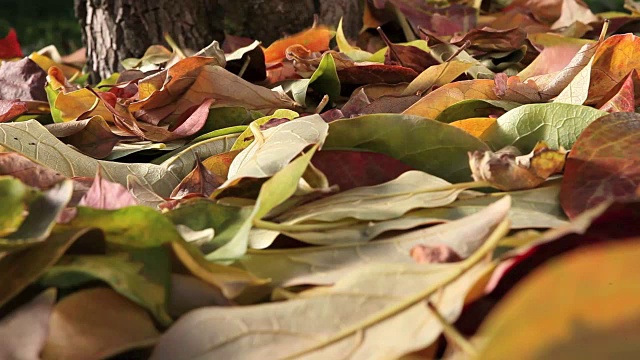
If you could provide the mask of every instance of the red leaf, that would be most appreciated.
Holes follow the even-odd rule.
[[[5,59],[20,58],[24,56],[21,49],[17,36],[15,29],[11,28],[8,34],[5,38],[0,39],[0,59]]]
[[[325,174],[330,184],[339,186],[340,190],[343,191],[357,187],[377,185],[392,180],[407,171],[413,170],[411,167],[389,156],[383,154],[371,152],[343,150],[328,150],[326,151],[318,151],[312,159],[312,164]]]
[[[130,194],[126,188],[121,185],[102,178],[100,168],[94,180],[92,185],[84,196],[80,201],[78,205],[99,209],[114,210],[129,206],[137,205],[136,199]]]
[[[640,184],[640,114],[634,113],[614,113],[596,120],[583,131],[573,147],[566,161],[565,172],[560,195],[561,204],[568,216],[572,218],[606,200],[615,200],[622,201],[638,198],[636,192]]]
[[[12,152],[4,152],[0,154],[0,175],[7,175],[12,176],[20,180],[27,185],[41,189],[48,189],[66,178],[54,170],[36,163],[24,156],[20,154]]]
[[[640,78],[636,69],[634,69],[615,87],[608,92],[597,107],[601,110],[606,111],[611,113],[616,112],[634,112],[635,108],[635,100],[636,98],[640,99],[640,86],[635,86],[637,82],[640,85]],[[638,96],[636,96],[636,92],[639,92]]]
[[[189,136],[195,134],[203,127],[207,120],[209,114],[210,106],[214,103],[215,99],[209,98],[203,101],[200,105],[192,107],[185,111],[171,128],[169,129],[172,133],[173,139],[176,139]]]
[[[376,64],[377,65],[371,65],[355,66],[342,69],[337,71],[341,84],[360,85],[379,83],[383,83],[394,84],[404,82],[410,82],[419,75],[415,70],[401,66]]]
[[[26,103],[18,100],[0,100],[0,123],[9,121],[27,112],[28,108]]]

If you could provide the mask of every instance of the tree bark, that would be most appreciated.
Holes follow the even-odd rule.
[[[216,0],[75,0],[76,15],[80,22],[87,51],[88,64],[93,74],[105,79],[119,69],[121,60],[131,57],[141,57],[150,45],[164,43],[164,32],[170,34],[181,47],[198,50],[206,46],[215,39],[223,39],[222,16]]]
[[[150,45],[164,43],[163,33],[168,32],[180,46],[195,50],[200,50],[214,40],[222,41],[225,31],[230,34],[244,36],[259,40],[266,45],[286,35],[295,33],[313,25],[314,15],[318,15],[320,24],[337,27],[339,19],[344,16],[343,25],[347,37],[356,38],[362,25],[363,0],[75,0],[76,15],[79,19],[83,32],[83,40],[87,48],[87,56],[90,69],[96,77],[105,78],[119,69],[121,60],[131,57],[141,57]]]

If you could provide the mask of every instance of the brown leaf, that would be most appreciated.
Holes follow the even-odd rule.
[[[337,71],[341,84],[357,85],[361,85],[379,83],[396,84],[404,82],[410,82],[419,75],[415,70],[401,66],[391,65],[376,64],[374,65],[364,65],[345,68]]]
[[[131,349],[152,346],[157,340],[160,334],[156,329],[151,318],[144,309],[109,288],[93,288],[74,293],[66,297],[55,306],[51,317],[49,337],[41,355],[43,360],[71,359],[84,360],[108,358]]]
[[[56,298],[56,293],[55,289],[51,289],[45,291],[29,302],[8,315],[0,321],[0,358],[5,359],[40,359],[39,355],[46,342],[49,331],[49,320]]]
[[[215,175],[211,172],[198,160],[195,167],[181,182],[173,191],[170,196],[173,199],[181,199],[188,195],[198,195],[207,197],[213,193],[225,180],[224,178]]]
[[[47,96],[45,91],[46,79],[47,73],[43,70],[34,62],[28,58],[13,62],[9,61],[0,64],[0,100],[32,100],[47,101]]]
[[[504,30],[500,30],[489,27],[484,27],[480,29],[474,29],[465,34],[459,34],[455,35],[451,38],[450,43],[461,46],[469,40],[471,49],[489,52],[493,51],[502,52],[513,51],[520,48],[525,43],[527,34],[520,27],[516,27]]]
[[[205,99],[210,98],[215,99],[211,107],[221,107],[240,106],[250,110],[254,110],[269,114],[278,109],[296,109],[299,105],[283,93],[278,93],[267,88],[250,83],[219,66],[204,66],[192,85],[177,102],[177,106],[174,115],[178,115],[195,105],[200,105]]]
[[[19,179],[28,186],[35,187],[41,189],[47,189],[65,179],[65,177],[51,168],[46,167],[34,162],[26,157],[20,154],[12,152],[2,152],[0,155],[0,175],[8,175]]]
[[[111,154],[114,146],[120,142],[121,138],[113,133],[105,120],[98,116],[95,116],[89,119],[45,125],[48,131],[65,143],[72,145],[81,152],[96,159],[101,159],[106,157]]]

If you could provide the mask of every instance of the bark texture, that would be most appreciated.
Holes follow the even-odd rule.
[[[209,44],[213,39],[223,39],[222,17],[217,0],[75,0],[75,11],[82,28],[84,42],[87,48],[88,63],[94,75],[104,78],[118,70],[122,60],[129,57],[141,57],[150,45],[164,43],[164,32],[170,34],[179,45],[183,47],[198,50]]]
[[[209,44],[213,40],[222,40],[225,32],[262,41],[266,45],[286,35],[295,33],[311,26],[314,20],[314,15],[318,15],[319,23],[336,27],[340,17],[344,17],[343,26],[348,37],[355,38],[362,26],[363,0],[75,0],[76,13],[81,25],[90,68],[97,77],[104,78],[118,70],[122,60],[129,57],[141,57],[150,44],[164,44],[163,33],[167,32],[183,47],[198,50]]]

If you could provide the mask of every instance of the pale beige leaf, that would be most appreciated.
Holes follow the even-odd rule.
[[[503,198],[475,214],[452,222],[406,233],[372,242],[356,244],[342,244],[339,238],[334,239],[335,246],[312,247],[297,249],[267,250],[251,251],[239,260],[238,264],[256,276],[272,279],[271,286],[292,286],[304,284],[332,284],[363,264],[376,263],[413,263],[410,252],[415,245],[446,245],[464,258],[468,257],[481,246],[498,224],[505,220],[510,208],[510,199]]]
[[[443,206],[455,201],[458,195],[465,188],[453,185],[442,179],[420,171],[409,171],[386,183],[374,186],[354,188],[298,207],[279,216],[277,219],[291,225],[305,221],[334,221],[347,218],[354,218],[362,220],[384,220],[398,217],[410,210],[418,208],[429,208]]]
[[[49,331],[49,321],[51,313],[56,297],[56,289],[50,289],[39,295],[28,303],[15,310],[0,321],[0,359],[23,360],[34,360],[41,359],[39,355],[46,342]]]

